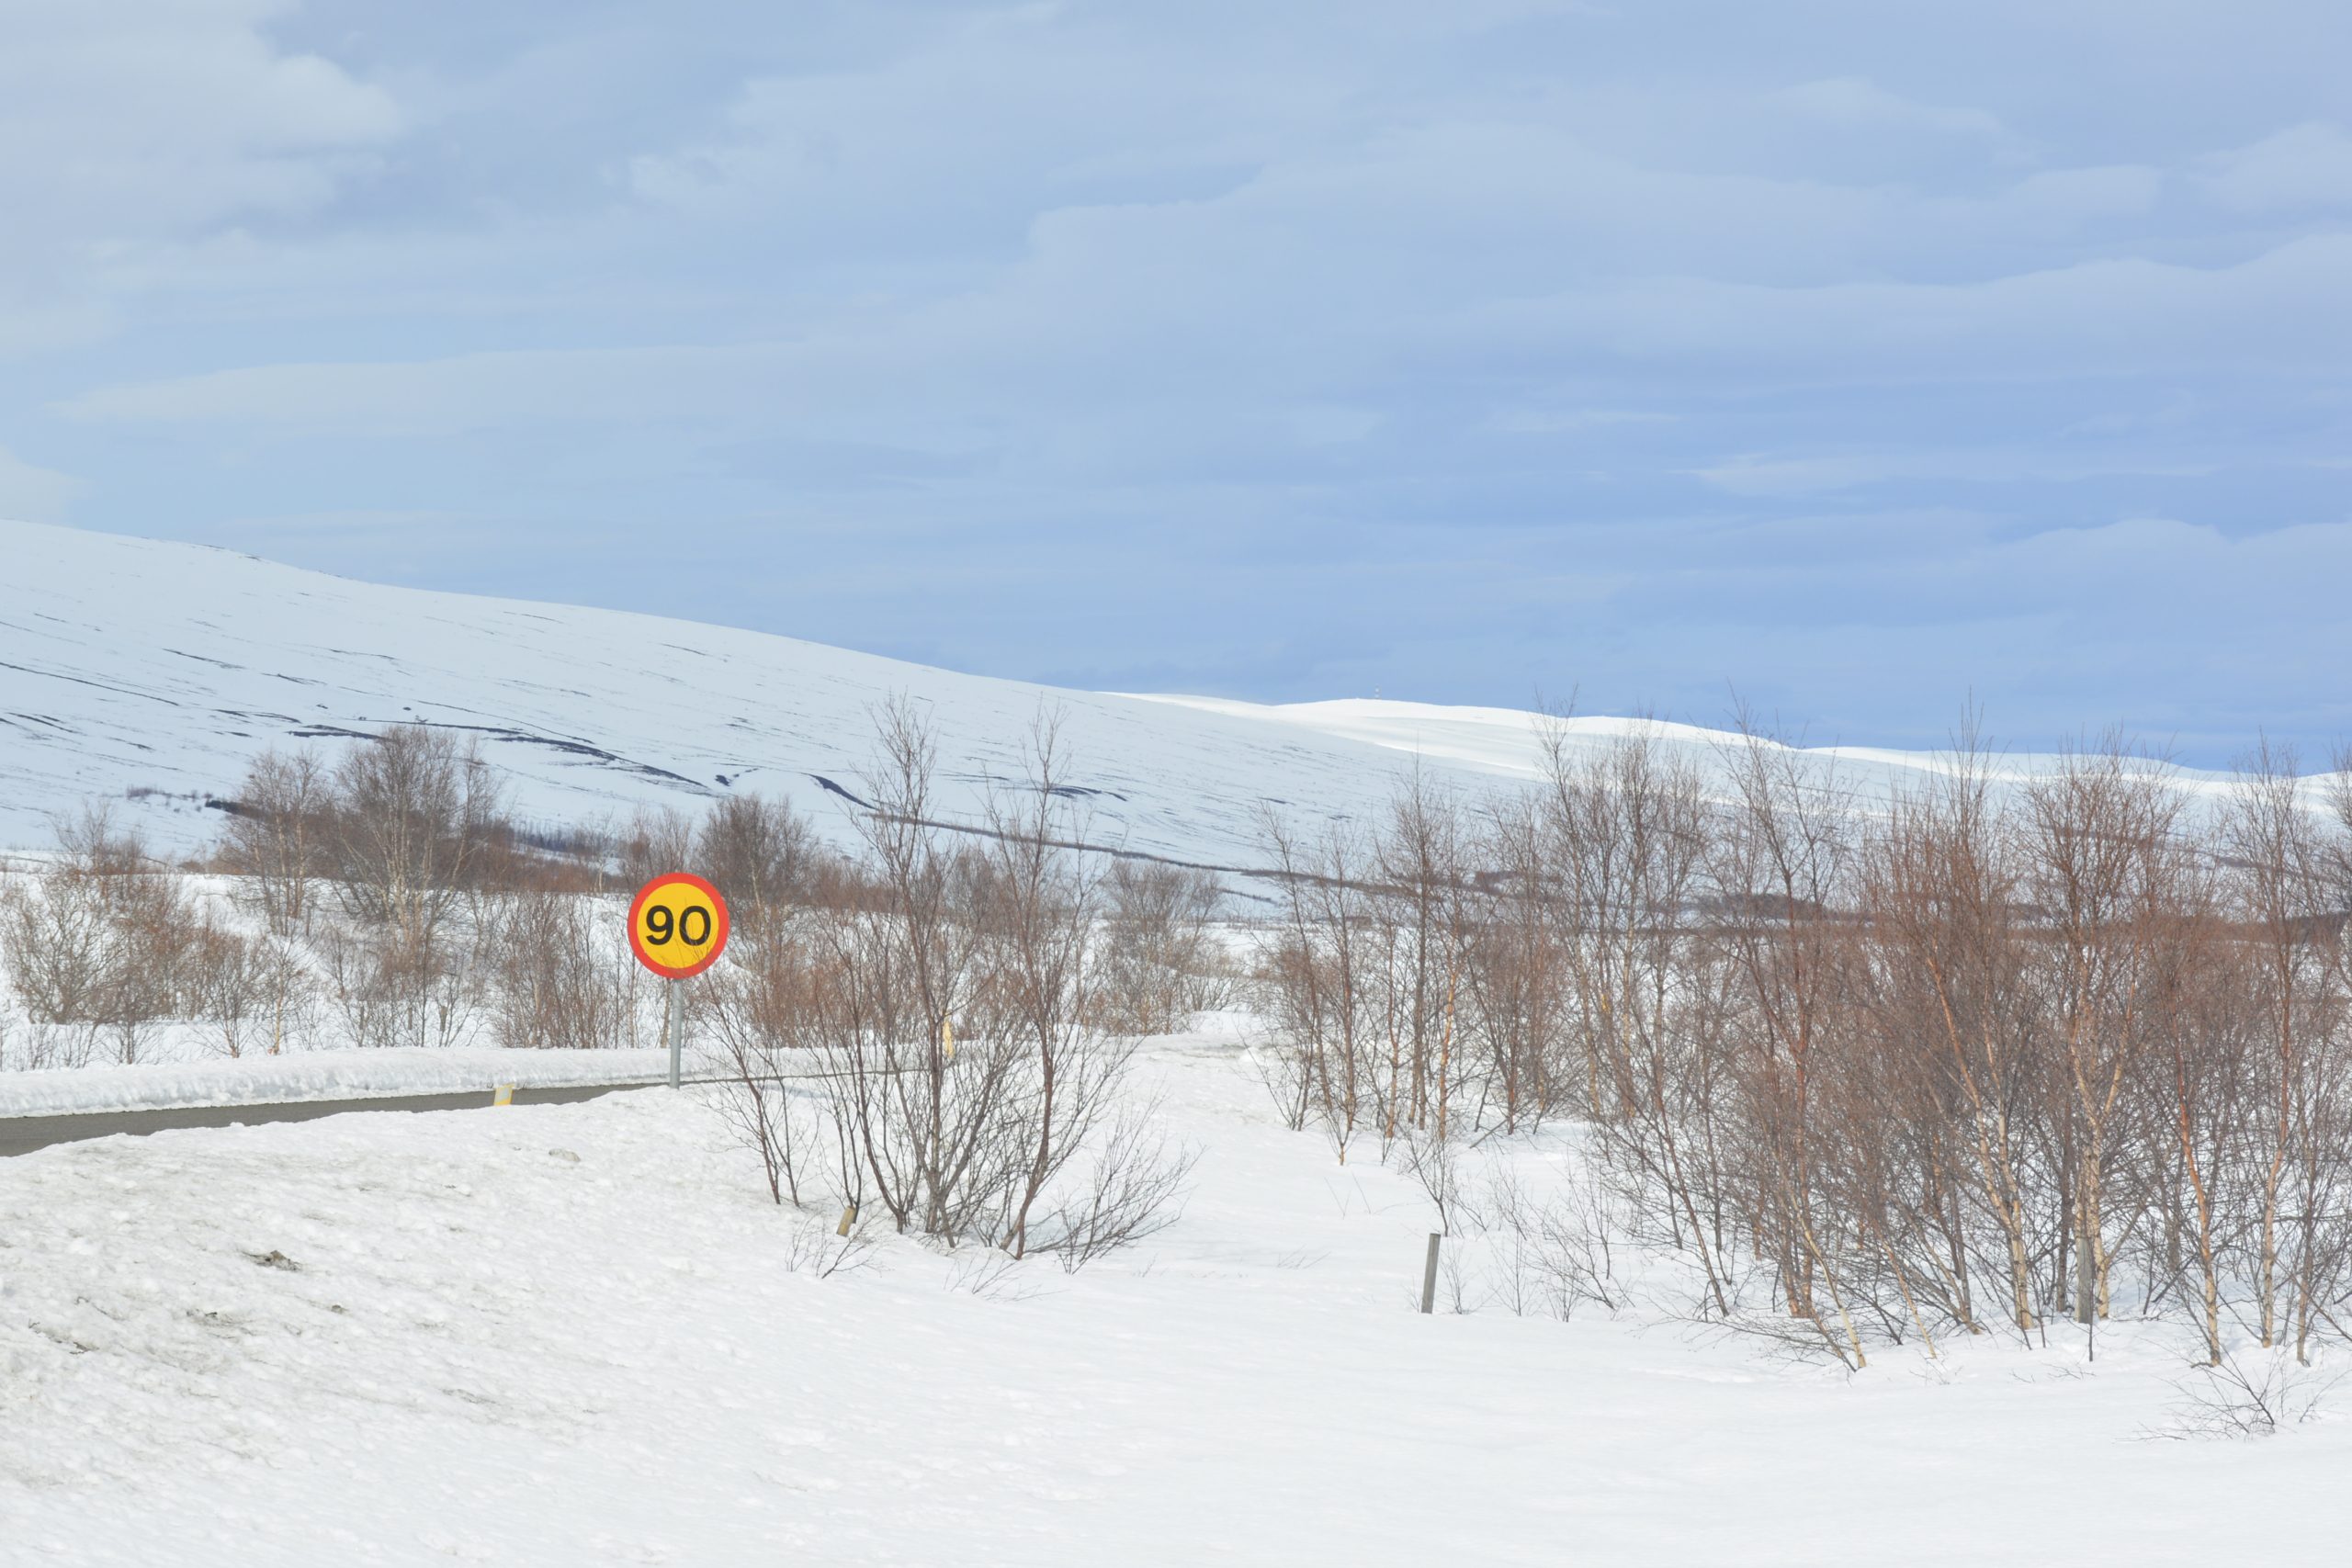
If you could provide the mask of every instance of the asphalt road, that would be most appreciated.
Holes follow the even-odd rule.
[[[193,1107],[123,1110],[0,1118],[0,1156],[15,1156],[56,1144],[116,1135],[141,1135],[166,1130],[305,1121],[344,1113],[397,1111],[413,1112],[490,1108],[495,1102],[492,1089],[462,1092]],[[573,1102],[623,1090],[664,1087],[660,1081],[515,1088],[511,1101],[517,1104]]]

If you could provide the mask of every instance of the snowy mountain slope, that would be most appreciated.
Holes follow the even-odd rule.
[[[192,845],[218,826],[200,802],[233,789],[250,755],[268,745],[339,747],[348,736],[404,720],[460,727],[478,734],[526,817],[573,822],[653,801],[692,806],[733,787],[786,792],[839,830],[825,783],[854,793],[871,744],[870,708],[897,692],[928,702],[938,717],[950,812],[973,812],[987,777],[1019,778],[1022,747],[1041,709],[1059,710],[1078,788],[1093,791],[1091,838],[1159,854],[1227,863],[1252,857],[1257,804],[1268,795],[1333,809],[1363,809],[1383,795],[1393,759],[1373,747],[1305,732],[1271,739],[1263,727],[1210,713],[949,672],[772,636],[640,615],[371,586],[217,550],[8,523],[0,527],[0,844],[45,842],[48,815],[90,795],[152,790],[134,811],[162,843]]]
[[[1425,766],[1528,780],[1544,775],[1548,731],[1557,731],[1571,753],[1589,751],[1634,736],[1646,736],[1668,750],[1681,752],[1708,773],[1718,773],[1745,739],[1734,732],[1656,719],[1597,716],[1554,718],[1534,711],[1363,699],[1345,699],[1273,705],[1194,696],[1138,694],[1140,699],[1272,725],[1349,742],[1359,742],[1419,758]],[[1868,804],[1951,770],[1950,753],[1844,745],[1801,747],[1817,768],[1817,775]],[[2049,773],[2062,760],[2052,753],[2015,753],[1996,755],[1988,769],[1997,787],[2014,788]],[[2176,768],[2172,774],[2194,799],[2215,799],[2233,787],[2230,773]],[[2307,779],[2316,808],[2318,789],[2332,774]]]
[[[266,746],[332,748],[395,722],[414,721],[469,729],[511,782],[515,809],[526,818],[574,824],[656,801],[692,807],[733,788],[787,793],[837,839],[848,831],[842,807],[870,752],[871,707],[898,692],[929,705],[937,720],[949,814],[975,814],[989,778],[1019,779],[1023,741],[1040,711],[1057,711],[1093,841],[1210,864],[1261,864],[1257,819],[1265,803],[1303,817],[1377,810],[1409,760],[1470,791],[1535,775],[1543,751],[1533,714],[1359,700],[1272,707],[1215,699],[1092,694],[957,673],[775,636],[637,615],[364,584],[212,548],[0,522],[0,847],[45,844],[50,816],[91,796],[142,793],[125,808],[160,846],[190,850],[212,837],[220,818],[202,803],[232,791],[250,756]],[[1854,750],[1825,753],[1865,798],[1937,767],[1930,755]],[[1725,736],[1685,725],[1656,725],[1664,741],[1715,767]],[[1637,721],[1589,717],[1567,725],[1571,746],[1605,745]],[[2022,777],[2044,760],[2016,757],[2007,768]]]

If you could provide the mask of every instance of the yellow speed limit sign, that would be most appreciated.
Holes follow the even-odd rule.
[[[729,929],[726,902],[710,882],[690,874],[675,873],[653,878],[637,895],[629,913],[629,939],[634,954],[649,970],[668,979],[684,979],[702,973],[715,963],[725,947]]]

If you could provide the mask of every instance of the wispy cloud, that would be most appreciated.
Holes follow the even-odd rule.
[[[0,517],[36,522],[63,521],[71,500],[84,488],[81,481],[69,475],[28,463],[4,447],[0,447]]]

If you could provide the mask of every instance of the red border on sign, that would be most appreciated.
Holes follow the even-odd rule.
[[[628,916],[628,938],[633,953],[643,966],[664,978],[684,979],[701,974],[717,962],[727,943],[731,925],[727,902],[711,883],[692,874],[673,873],[658,876],[642,886],[631,904]],[[716,927],[708,953],[691,967],[675,967],[660,963],[650,956],[642,943],[639,918],[645,903],[658,890],[679,884],[688,885],[707,896],[716,913]]]

